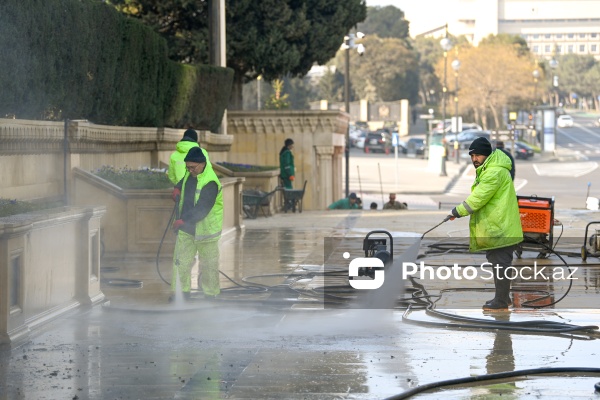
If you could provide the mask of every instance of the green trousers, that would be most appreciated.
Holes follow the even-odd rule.
[[[175,292],[178,281],[182,292],[190,292],[191,288],[191,271],[194,264],[194,258],[198,253],[199,264],[202,277],[201,287],[204,294],[212,296],[216,295],[220,293],[219,273],[219,261],[220,255],[218,242],[219,238],[198,241],[192,236],[180,230],[177,235],[173,261],[173,273],[171,281],[171,288]]]

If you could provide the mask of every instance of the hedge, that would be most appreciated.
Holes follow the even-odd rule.
[[[177,127],[192,126],[197,129],[217,131],[229,100],[234,70],[204,65],[183,65],[168,59],[166,41],[139,21],[125,17],[111,6],[96,0],[2,0],[0,9],[0,117],[52,120],[71,119],[86,119],[99,124],[133,126],[164,126]]]

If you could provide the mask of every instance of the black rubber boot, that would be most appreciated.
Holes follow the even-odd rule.
[[[505,272],[505,268],[501,268],[498,272],[499,272],[499,278],[495,279],[495,298],[489,302],[486,302],[483,307],[484,310],[493,311],[498,311],[507,310],[509,305],[511,304],[510,297],[510,290],[511,280],[505,277],[504,270]]]

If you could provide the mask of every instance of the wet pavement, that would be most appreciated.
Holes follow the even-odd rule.
[[[438,276],[403,281],[404,293],[392,293],[410,301],[398,303],[394,309],[347,308],[362,298],[341,285],[348,284],[347,275],[340,274],[350,259],[363,256],[362,239],[373,230],[386,229],[394,238],[394,263],[421,261],[439,271],[446,266],[480,266],[485,257],[460,251],[468,234],[467,218],[443,224],[421,240],[421,235],[446,217],[429,194],[418,195],[418,182],[409,196],[422,206],[400,211],[314,211],[246,220],[245,231],[221,240],[221,296],[211,301],[195,291],[192,301],[168,303],[170,288],[161,278],[170,279],[170,257],[141,259],[103,260],[103,289],[108,301],[105,305],[73,312],[40,328],[27,342],[1,350],[0,399],[384,399],[426,384],[453,379],[539,368],[597,368],[600,354],[600,335],[593,329],[565,332],[563,327],[600,325],[600,267],[595,256],[584,262],[578,256],[578,240],[568,241],[567,236],[579,237],[587,222],[600,219],[600,213],[577,210],[556,210],[556,216],[565,226],[562,257],[575,272],[572,286],[547,271],[561,268],[564,263],[555,255],[540,260],[536,251],[525,251],[514,265],[548,267],[545,272],[531,280],[524,276],[513,284],[514,308],[509,312],[483,313],[480,306],[492,296],[493,283],[482,279],[448,279]],[[600,381],[600,374],[574,372],[511,378],[434,389],[411,397],[422,399],[506,398],[510,399],[557,398],[597,399],[593,385]],[[551,296],[535,304],[556,301],[569,290],[568,295],[553,307],[531,309],[525,305],[547,293]],[[435,300],[438,313],[426,311],[420,300]],[[460,171],[440,182],[444,190]],[[416,249],[418,257],[409,254]]]

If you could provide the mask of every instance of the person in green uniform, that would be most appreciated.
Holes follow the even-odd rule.
[[[350,193],[349,198],[344,198],[334,202],[328,206],[327,210],[342,209],[362,209],[362,205],[360,200],[355,193]]]
[[[184,159],[187,172],[174,188],[173,198],[178,200],[178,217],[172,225],[177,234],[173,263],[172,292],[179,286],[186,299],[190,299],[191,285],[191,271],[197,253],[199,264],[202,272],[199,284],[206,298],[220,294],[219,273],[219,241],[221,234],[223,222],[223,204],[222,187],[218,178],[203,152],[199,147],[192,147]]]

